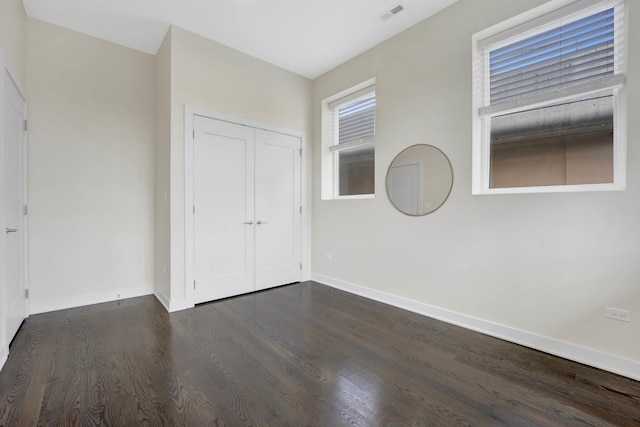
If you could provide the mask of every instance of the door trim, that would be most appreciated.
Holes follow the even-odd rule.
[[[301,202],[302,206],[301,227],[301,240],[302,271],[301,277],[303,281],[310,280],[310,250],[308,233],[310,229],[308,211],[307,207],[310,206],[307,175],[309,168],[308,162],[310,158],[306,133],[253,120],[228,114],[196,107],[185,105],[184,109],[185,173],[184,199],[185,259],[185,298],[184,307],[176,307],[178,309],[195,307],[194,278],[194,247],[193,194],[194,184],[193,180],[194,124],[194,116],[200,116],[246,126],[297,137],[301,139],[302,152],[301,167]]]
[[[23,113],[25,118],[28,118],[28,99],[25,91],[19,80],[13,70],[2,49],[0,49],[0,70],[2,74],[0,76],[0,156],[4,156],[4,132],[1,131],[4,125],[4,98],[6,95],[6,86],[9,82],[5,80],[5,75],[11,80],[11,84],[15,85],[25,105]],[[27,217],[24,213],[21,217],[19,226],[21,231],[20,235],[22,251],[21,259],[22,281],[23,292],[29,289],[28,282],[28,224]],[[28,152],[27,147],[28,131],[22,131],[22,187],[20,191],[23,203],[26,207],[27,201],[27,187],[28,165],[27,156]],[[0,348],[0,367],[3,365],[9,353],[9,347],[10,340],[7,336],[7,322],[5,317],[1,315],[0,320],[1,337]],[[3,190],[3,177],[0,173],[0,201],[6,199]],[[4,247],[5,232],[0,233],[0,247]],[[26,306],[26,317],[29,317],[29,300],[27,297]],[[5,288],[5,284],[0,282],[0,293],[4,293]],[[4,302],[4,298],[0,299],[2,306],[2,312],[5,312]],[[4,217],[0,218],[0,224],[4,224]],[[0,215],[4,215],[4,211],[0,210]]]

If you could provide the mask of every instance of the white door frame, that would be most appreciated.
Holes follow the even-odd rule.
[[[28,117],[28,100],[26,92],[13,71],[6,58],[4,52],[0,48],[0,70],[2,73],[0,77],[0,161],[2,160],[4,145],[4,132],[1,131],[4,125],[4,98],[6,95],[6,83],[5,76],[8,76],[17,89],[25,104],[24,117]],[[27,256],[28,252],[28,223],[26,215],[21,215],[19,227],[22,251],[21,264],[24,291],[28,291],[28,260]],[[22,133],[23,137],[22,152],[22,183],[21,196],[26,209],[27,199],[27,177],[28,173],[27,168],[27,130]],[[10,340],[7,336],[7,324],[5,316],[0,316],[0,368],[3,366],[9,351],[9,346]],[[5,197],[3,193],[3,175],[0,173],[0,206]],[[6,235],[3,230],[0,230],[0,247],[4,247],[4,240]],[[0,298],[2,312],[5,312],[5,306],[6,302],[4,297]],[[0,283],[0,293],[4,293],[5,287],[5,283]],[[26,307],[27,309],[26,315],[29,316],[29,301],[27,297]],[[4,215],[4,210],[0,208],[0,216]],[[4,216],[0,219],[0,224],[4,224]]]
[[[260,122],[228,114],[196,107],[185,105],[184,115],[185,167],[185,185],[184,189],[185,199],[184,211],[185,215],[185,308],[195,307],[194,278],[194,241],[193,237],[194,229],[193,207],[194,203],[193,197],[194,181],[193,183],[194,121],[195,115],[284,134],[301,138],[302,150],[301,173],[301,200],[302,206],[301,229],[302,272],[301,277],[302,281],[310,280],[310,255],[309,244],[307,235],[309,230],[307,208],[307,164],[309,153],[306,133]]]

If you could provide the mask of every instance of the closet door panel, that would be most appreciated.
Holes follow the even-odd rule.
[[[254,291],[255,258],[253,214],[254,208],[254,129],[208,118],[197,117],[195,122],[194,153],[194,271],[196,283],[195,302],[198,303]]]
[[[300,281],[301,275],[301,170],[301,138],[264,130],[256,129],[255,137],[256,145],[255,227],[256,233],[256,289],[262,289]]]

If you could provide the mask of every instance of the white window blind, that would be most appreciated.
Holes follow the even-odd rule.
[[[329,148],[333,152],[363,145],[370,145],[374,143],[375,131],[375,114],[376,100],[374,87],[370,87],[328,104],[332,114],[332,121],[335,144]]]
[[[624,22],[624,0],[619,0],[576,2],[538,21],[535,29],[524,28],[518,39],[511,34],[517,34],[518,27],[509,30],[502,39],[500,34],[480,43],[484,85],[483,105],[480,115],[493,114],[535,104],[621,86],[624,82],[624,33],[621,29]],[[579,5],[588,6],[583,10],[575,10]],[[563,12],[571,14],[566,17]]]

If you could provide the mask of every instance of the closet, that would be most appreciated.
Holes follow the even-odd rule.
[[[300,281],[301,273],[301,137],[295,136],[196,115],[194,119],[193,164],[193,240],[194,303],[200,303]]]

